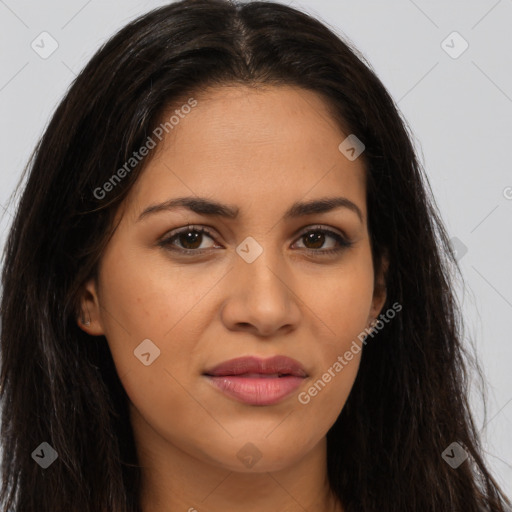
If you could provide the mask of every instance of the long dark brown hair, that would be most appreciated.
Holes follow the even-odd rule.
[[[463,323],[453,289],[454,278],[462,278],[428,183],[411,143],[411,133],[394,102],[362,54],[319,21],[291,7],[271,2],[236,3],[225,0],[186,0],[156,9],[130,23],[100,48],[69,88],[38,144],[24,172],[25,186],[15,210],[3,257],[1,314],[2,486],[0,493],[0,509],[11,512],[138,512],[140,475],[125,396],[104,336],[87,336],[77,325],[80,290],[85,280],[95,275],[98,262],[115,228],[114,215],[147,162],[135,166],[104,198],[96,193],[146,141],[166,108],[211,86],[241,84],[252,87],[290,85],[313,91],[325,99],[334,120],[347,134],[353,133],[364,143],[369,231],[375,265],[386,252],[390,263],[386,274],[387,300],[383,310],[398,301],[403,311],[365,346],[358,374],[346,405],[327,435],[329,484],[347,511],[456,512],[505,511],[510,504],[488,470],[468,402],[469,367],[483,379],[477,360],[463,346]],[[46,470],[36,463],[33,452],[45,441],[59,454],[57,460]],[[456,441],[470,457],[454,470],[441,454]]]

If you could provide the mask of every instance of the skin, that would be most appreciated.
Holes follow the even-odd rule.
[[[361,351],[306,405],[299,402],[297,393],[307,391],[350,347],[371,320],[379,315],[385,300],[381,275],[374,274],[367,225],[366,190],[362,157],[350,162],[337,148],[347,136],[333,121],[322,98],[312,92],[286,86],[255,89],[238,86],[212,88],[194,96],[199,103],[160,143],[117,215],[121,222],[100,260],[97,283],[93,278],[84,285],[82,305],[90,324],[79,326],[89,334],[106,336],[120,378],[130,400],[130,414],[143,475],[141,503],[144,512],[185,511],[236,511],[243,504],[244,511],[342,511],[329,489],[326,464],[326,434],[345,404],[358,371]],[[298,390],[277,404],[266,406],[247,405],[225,395],[206,380],[203,371],[231,358],[250,355],[266,357],[283,354],[300,361],[308,375]],[[182,207],[137,218],[146,207],[174,198],[197,195],[235,206],[240,210],[237,220],[201,215]],[[281,219],[293,202],[340,196],[347,198],[362,211],[363,221],[348,207],[292,219]],[[321,252],[339,245],[329,234],[315,242],[302,235],[318,226],[346,236],[354,244],[332,256]],[[171,248],[158,246],[158,241],[189,225],[208,228],[212,234],[195,239],[174,237]],[[135,348],[148,338],[160,349],[160,356],[146,367],[134,355]],[[235,251],[249,235],[264,249],[261,255],[250,264]],[[251,468],[243,464],[236,455],[245,444],[252,443],[262,457]],[[179,255],[182,247],[205,250],[202,255]]]

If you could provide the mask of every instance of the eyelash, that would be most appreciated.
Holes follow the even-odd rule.
[[[166,249],[179,252],[184,255],[198,255],[203,254],[210,249],[189,249],[177,248],[173,246],[172,241],[179,236],[185,233],[191,232],[205,234],[214,240],[214,238],[209,230],[203,227],[188,226],[181,229],[170,236],[166,237],[158,242],[158,245]],[[332,255],[337,254],[344,250],[351,247],[353,243],[334,231],[316,226],[313,226],[299,236],[297,240],[299,240],[311,232],[324,234],[330,236],[336,240],[340,247],[335,249],[321,250],[311,249],[305,248],[307,252],[325,255]]]

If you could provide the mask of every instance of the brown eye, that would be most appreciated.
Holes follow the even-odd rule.
[[[158,243],[162,247],[187,253],[201,253],[206,248],[201,246],[205,236],[213,240],[213,239],[208,230],[204,228],[197,228],[190,226],[175,232]]]
[[[333,231],[322,228],[314,228],[304,232],[299,239],[304,241],[305,250],[315,252],[321,254],[332,254],[337,253],[348,247],[352,246],[354,244],[341,235]],[[329,238],[333,239],[338,246],[333,248],[321,249]]]
[[[304,239],[306,247],[309,249],[318,249],[322,247],[325,242],[326,234],[321,232],[318,231],[314,232],[310,232],[302,236],[303,240]],[[313,244],[309,247],[308,244]]]
[[[203,236],[203,233],[195,230],[188,230],[179,234],[174,237],[179,241],[180,245],[186,249],[198,249],[198,241],[200,247]]]

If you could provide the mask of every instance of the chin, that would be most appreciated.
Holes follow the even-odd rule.
[[[295,442],[291,443],[288,437],[289,446],[283,444],[283,440],[277,437],[271,442],[267,439],[257,439],[250,441],[248,437],[244,435],[244,439],[239,441],[233,440],[223,453],[212,454],[208,454],[210,462],[227,470],[239,473],[263,473],[280,471],[296,464],[307,453],[307,447]],[[300,446],[300,452],[296,451],[298,446]]]

